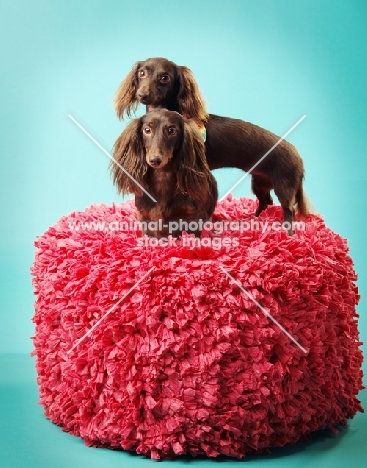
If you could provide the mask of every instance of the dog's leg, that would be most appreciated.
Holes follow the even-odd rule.
[[[287,229],[287,231],[289,235],[293,235],[294,234],[293,225],[294,209],[292,208],[286,207],[282,205],[284,220],[284,224]]]
[[[274,183],[274,191],[281,205],[283,212],[283,218],[284,227],[286,228],[289,235],[294,235],[293,225],[293,221],[295,200],[295,190],[290,188],[295,184],[286,183],[283,179],[279,185],[275,180]]]
[[[252,185],[251,183],[252,190],[258,199],[259,203],[258,207],[255,213],[255,216],[259,216],[259,214],[269,205],[273,204],[272,196],[271,198],[270,192],[273,186],[271,179],[263,175],[252,175]]]

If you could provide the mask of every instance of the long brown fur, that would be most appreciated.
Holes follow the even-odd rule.
[[[187,121],[185,124],[184,136],[182,144],[179,150],[180,153],[175,160],[176,167],[177,189],[182,193],[186,193],[191,199],[200,200],[209,190],[209,180],[208,175],[210,170],[206,160],[205,149],[201,135],[198,131],[196,123]]]
[[[207,113],[205,103],[191,70],[184,66],[179,66],[165,58],[151,58],[141,62],[137,62],[133,68],[135,72],[130,72],[119,87],[125,92],[118,92],[119,98],[115,101],[117,114],[121,119],[125,114],[130,115],[131,110],[139,103],[146,105],[147,111],[159,108],[164,108],[181,113],[188,118],[205,122],[207,137],[205,145],[207,161],[210,169],[233,167],[252,172],[252,189],[259,201],[257,216],[269,205],[273,203],[270,192],[273,188],[279,200],[284,214],[284,221],[293,222],[294,205],[297,204],[297,218],[305,218],[310,212],[302,189],[304,173],[303,161],[295,147],[284,140],[253,170],[251,169],[280,138],[267,130],[248,122]],[[166,85],[160,83],[159,76],[168,75],[170,79]],[[138,77],[142,72],[146,73],[144,77]],[[293,232],[290,228],[289,233]]]
[[[114,161],[111,161],[110,166],[114,184],[117,186],[122,196],[132,193],[139,196],[143,193],[140,187],[135,183],[134,179],[142,186],[148,167],[145,161],[144,150],[139,133],[141,123],[139,119],[135,119],[130,122],[116,141],[114,147]],[[126,172],[121,169],[122,166]]]
[[[136,101],[135,96],[137,84],[137,78],[136,76],[138,68],[138,63],[136,63],[126,77],[117,90],[114,98],[114,102],[119,118],[123,118],[125,112],[129,118],[136,110],[138,105],[138,101]]]
[[[185,66],[178,66],[179,74],[179,79],[181,83],[177,99],[179,106],[178,112],[187,117],[188,118],[193,118],[200,121],[206,122],[209,116],[206,110],[205,102],[191,70]]]

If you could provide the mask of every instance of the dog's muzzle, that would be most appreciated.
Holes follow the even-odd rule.
[[[139,92],[137,93],[137,97],[140,103],[144,104],[148,104],[149,100],[149,93]]]
[[[153,167],[159,167],[162,161],[162,157],[158,156],[151,156],[153,157],[149,157],[149,164]]]

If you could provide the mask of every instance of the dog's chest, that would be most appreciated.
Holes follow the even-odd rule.
[[[150,193],[152,194],[157,201],[150,209],[150,215],[151,219],[168,219],[180,208],[187,204],[186,197],[182,194],[177,192],[177,178],[174,171],[162,170],[154,170],[150,175],[148,183]]]
[[[175,173],[171,171],[157,170],[153,170],[150,176],[149,184],[150,188],[158,203],[163,206],[165,204],[172,198],[177,183],[177,179]]]

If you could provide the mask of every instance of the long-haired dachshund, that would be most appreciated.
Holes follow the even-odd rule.
[[[236,119],[207,114],[204,101],[191,71],[186,66],[179,66],[164,58],[151,58],[141,62],[137,62],[118,88],[115,98],[115,105],[118,116],[122,119],[125,112],[129,117],[139,103],[146,105],[147,111],[158,108],[165,108],[205,123],[206,129],[206,155],[209,168],[235,167],[248,172],[280,138],[274,134],[251,123]],[[297,213],[301,219],[309,213],[302,186],[304,174],[303,162],[296,148],[291,144],[283,140],[252,171],[252,189],[259,202],[255,215],[257,216],[269,205],[274,204],[270,192],[273,189],[282,207],[285,221],[292,225],[294,206],[297,202]],[[294,234],[291,227],[288,234]]]
[[[181,235],[183,230],[200,236],[200,219],[201,225],[210,219],[214,211],[218,196],[216,181],[210,171],[206,159],[204,141],[195,121],[183,118],[179,113],[163,109],[149,112],[142,117],[131,121],[116,141],[114,147],[114,158],[135,180],[133,180],[112,161],[111,168],[114,182],[122,194],[134,193],[139,222],[143,224],[143,233],[158,238],[167,237],[169,233],[174,237]],[[151,221],[158,223],[161,219],[162,229],[150,229]],[[156,201],[155,203],[135,182],[136,180]],[[185,227],[170,233],[170,227],[178,225]],[[186,228],[184,222],[191,223],[193,227]]]

